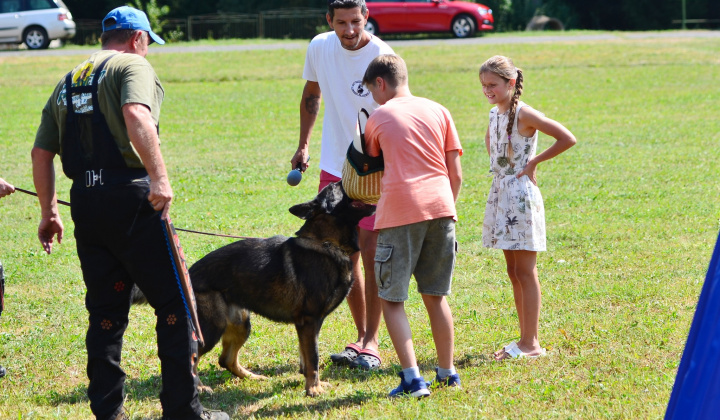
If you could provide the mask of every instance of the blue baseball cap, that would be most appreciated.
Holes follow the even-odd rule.
[[[147,16],[143,11],[127,6],[123,6],[114,9],[106,15],[102,22],[102,28],[104,32],[121,29],[140,30],[148,32],[151,40],[161,45],[166,42],[152,31]]]

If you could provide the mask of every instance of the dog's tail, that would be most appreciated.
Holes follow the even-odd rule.
[[[133,288],[131,294],[131,304],[148,304],[148,302],[146,297],[142,291],[136,286],[138,285],[133,285]]]

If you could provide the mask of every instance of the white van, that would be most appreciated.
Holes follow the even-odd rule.
[[[68,9],[62,0],[0,0],[0,43],[25,43],[28,49],[46,49],[52,39],[68,39],[74,37],[76,30],[76,26]]]

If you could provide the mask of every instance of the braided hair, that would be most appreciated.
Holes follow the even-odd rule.
[[[512,133],[512,128],[515,118],[515,116],[519,99],[523,91],[523,73],[520,68],[516,68],[517,75],[514,93],[511,99],[510,110],[508,118],[507,131],[508,136],[510,137]]]
[[[523,73],[521,69],[516,67],[509,57],[496,55],[485,61],[482,65],[479,72],[482,76],[483,73],[493,73],[506,81],[513,79],[517,80],[516,81],[513,94],[511,99],[507,125],[506,130],[508,137],[508,152],[511,158],[514,151],[510,145],[510,139],[512,134],[512,130],[517,108],[517,104],[523,91]]]

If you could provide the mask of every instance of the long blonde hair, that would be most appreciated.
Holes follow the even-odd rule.
[[[513,95],[511,99],[510,108],[506,130],[509,139],[512,133],[512,128],[514,121],[518,102],[523,90],[523,73],[521,69],[516,67],[510,58],[504,56],[496,55],[485,61],[481,66],[479,72],[481,76],[484,73],[493,73],[507,81],[515,78],[516,81]]]

